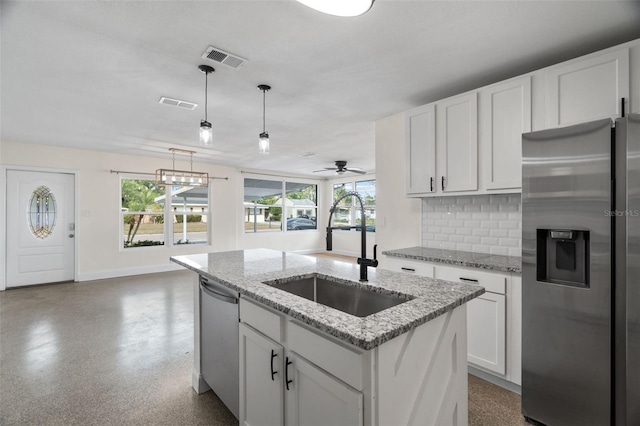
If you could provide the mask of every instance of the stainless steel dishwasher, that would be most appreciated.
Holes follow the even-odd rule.
[[[203,378],[220,399],[234,415],[237,419],[239,415],[239,307],[238,303],[239,293],[201,275],[200,280],[200,335],[201,371]]]

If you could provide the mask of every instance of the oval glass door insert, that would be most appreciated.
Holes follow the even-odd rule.
[[[50,189],[45,186],[40,186],[34,190],[29,202],[28,211],[29,226],[33,235],[38,238],[44,239],[51,235],[55,225],[57,213],[55,198]]]

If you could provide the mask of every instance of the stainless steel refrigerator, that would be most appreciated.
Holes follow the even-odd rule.
[[[523,134],[523,164],[522,215],[523,225],[522,260],[523,273],[522,414],[531,422],[552,426],[569,425],[640,425],[640,114],[631,114],[614,122],[608,119],[562,128]]]

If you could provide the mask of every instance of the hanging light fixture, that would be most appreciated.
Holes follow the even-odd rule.
[[[324,13],[344,17],[352,17],[361,15],[368,11],[372,7],[374,0],[296,0],[299,2],[307,6]]]
[[[203,187],[208,187],[209,178],[208,173],[193,171],[193,155],[196,151],[185,150],[174,148],[168,148],[172,153],[172,169],[160,169],[156,170],[156,183],[160,184],[176,186]],[[190,171],[175,169],[175,156],[176,152],[187,154],[190,156]]]
[[[207,65],[201,65],[198,67],[205,75],[205,119],[201,120],[200,127],[200,145],[204,147],[212,147],[212,127],[211,123],[207,121],[208,97],[208,74],[212,73],[216,70],[212,67]]]
[[[267,85],[262,84],[257,87],[263,92],[263,130],[261,134],[260,132],[259,139],[259,151],[261,154],[268,155],[269,153],[269,144],[270,144],[268,131],[266,133],[265,126],[266,104],[266,92],[272,88]]]

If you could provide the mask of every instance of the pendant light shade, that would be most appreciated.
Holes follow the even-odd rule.
[[[205,75],[205,119],[200,121],[200,145],[204,147],[213,147],[213,138],[212,127],[211,123],[207,121],[208,99],[208,74],[212,73],[216,70],[212,67],[207,65],[201,65],[198,67]]]
[[[368,11],[372,7],[374,0],[296,0],[299,2],[318,11],[328,14],[344,17],[352,17],[361,15]]]
[[[263,92],[263,130],[261,134],[260,132],[259,139],[259,154],[269,155],[270,144],[269,135],[265,128],[266,104],[266,92],[272,88],[267,85],[259,85],[258,89]]]

